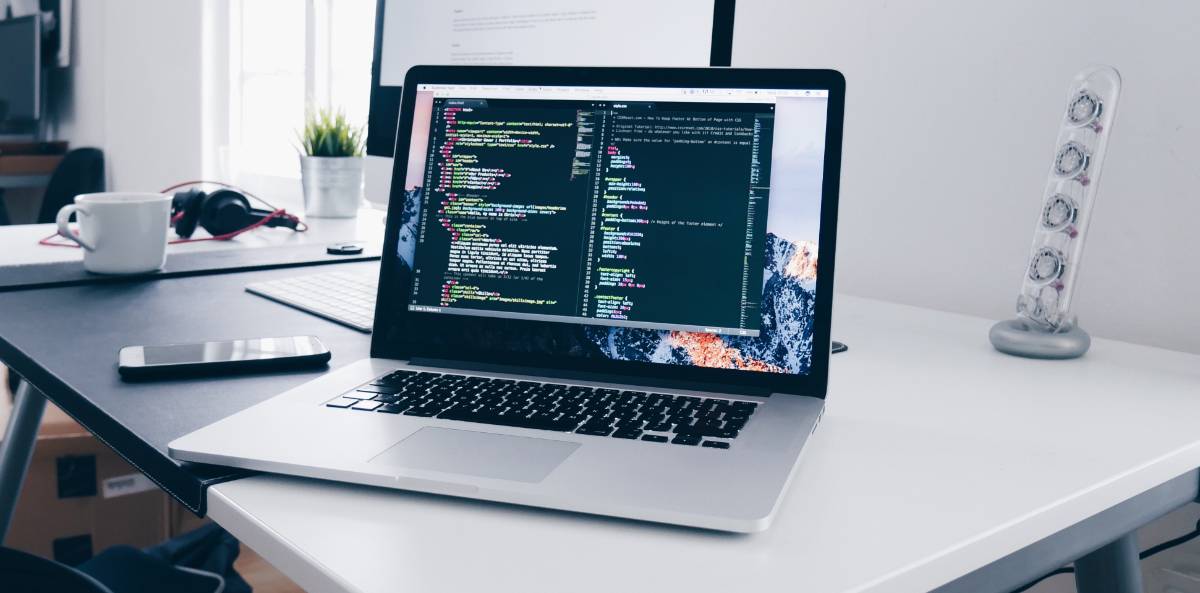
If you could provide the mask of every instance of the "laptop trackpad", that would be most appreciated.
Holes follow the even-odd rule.
[[[425,427],[370,459],[369,463],[373,464],[527,482],[540,482],[579,447],[579,443],[546,439],[432,427]]]

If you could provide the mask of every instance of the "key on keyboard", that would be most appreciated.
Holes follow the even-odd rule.
[[[372,332],[378,278],[376,273],[361,273],[332,272],[253,283],[246,286],[246,291],[313,314],[366,333]]]
[[[701,445],[712,450],[728,449],[730,441],[738,436],[757,407],[755,402],[696,397],[571,385],[402,370],[398,370],[378,378],[326,403],[329,408],[405,415],[542,430],[691,446]]]

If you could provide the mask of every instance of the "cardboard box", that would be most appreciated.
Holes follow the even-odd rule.
[[[120,544],[142,547],[158,544],[169,536],[172,510],[169,496],[55,406],[48,404],[38,436],[34,452],[5,545],[72,565],[82,562],[107,547]],[[11,399],[0,390],[0,437],[5,429],[11,408]]]
[[[202,518],[197,516],[181,504],[173,499],[169,500],[168,531],[169,537],[173,538],[196,529],[205,525],[212,520],[206,517]]]

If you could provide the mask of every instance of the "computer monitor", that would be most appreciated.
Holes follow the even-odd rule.
[[[396,130],[404,74],[412,65],[493,65],[636,66],[730,66],[736,0],[575,0],[567,4],[556,0],[463,0],[452,3],[377,0],[370,106],[367,134],[367,200],[386,208]]]
[[[41,116],[41,47],[40,18],[36,15],[0,21],[0,135],[33,135],[36,131],[37,123]]]

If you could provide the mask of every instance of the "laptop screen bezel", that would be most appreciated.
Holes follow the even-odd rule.
[[[820,261],[817,272],[811,365],[808,374],[776,373],[569,356],[535,355],[525,352],[477,349],[466,345],[437,345],[405,330],[410,316],[443,316],[409,311],[406,305],[412,282],[402,282],[398,274],[398,216],[388,216],[370,355],[377,358],[459,360],[467,363],[551,369],[557,372],[576,372],[618,378],[624,382],[651,381],[671,381],[734,388],[825,397],[828,380],[838,198],[842,147],[845,82],[840,72],[829,70],[733,69],[719,68],[598,68],[447,66],[415,66],[406,75],[399,119],[388,212],[399,212],[403,207],[416,90],[419,84],[481,84],[552,86],[598,86],[691,88],[803,89],[828,90],[828,109],[818,245]],[[504,320],[514,333],[536,322]]]

